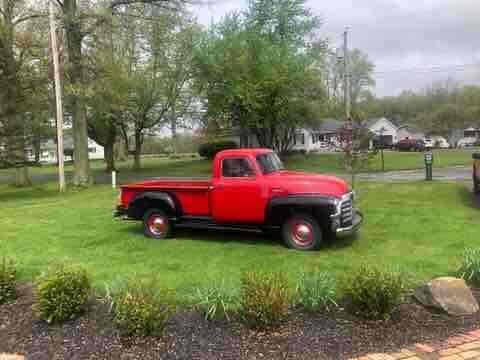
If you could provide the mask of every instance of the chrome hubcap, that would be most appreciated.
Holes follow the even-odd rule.
[[[313,230],[310,224],[309,224],[305,222],[296,222],[292,224],[291,231],[292,237],[295,243],[301,246],[305,246],[311,244],[313,241]]]
[[[167,219],[162,216],[158,215],[152,215],[149,219],[148,223],[149,231],[153,234],[157,236],[161,236],[165,234],[167,229]]]

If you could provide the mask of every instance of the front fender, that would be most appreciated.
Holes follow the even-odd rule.
[[[335,213],[336,205],[338,201],[335,197],[322,195],[312,195],[306,194],[304,195],[293,195],[272,197],[268,204],[266,210],[265,218],[267,225],[274,226],[280,225],[285,215],[285,209],[303,208],[316,210],[318,209],[331,214]]]

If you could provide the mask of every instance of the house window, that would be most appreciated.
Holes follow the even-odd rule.
[[[304,133],[298,133],[300,134],[296,134],[295,139],[294,145],[298,145],[297,144],[301,145],[305,145],[305,137]]]
[[[222,177],[233,177],[235,178],[240,177],[254,177],[254,172],[247,158],[226,158],[222,160]]]
[[[96,153],[96,148],[94,147],[92,147],[88,149],[89,153]]]

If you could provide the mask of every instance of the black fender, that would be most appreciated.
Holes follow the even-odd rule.
[[[175,195],[167,192],[162,192],[144,192],[137,195],[130,201],[127,212],[129,218],[138,220],[142,218],[146,210],[153,207],[157,207],[165,211],[170,217],[175,218],[181,216],[181,206]]]
[[[321,213],[328,215],[334,214],[336,210],[336,198],[334,197],[322,195],[289,195],[287,196],[279,196],[271,198],[266,208],[265,219],[265,223],[269,226],[281,226],[286,216],[290,215],[297,210],[302,209],[308,212],[313,212],[313,214],[319,221],[324,219],[318,219],[318,215]]]

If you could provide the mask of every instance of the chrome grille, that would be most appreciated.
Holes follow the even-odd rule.
[[[353,218],[353,205],[352,198],[351,196],[341,202],[341,213],[340,218],[342,227],[343,226],[348,226],[352,224]]]

